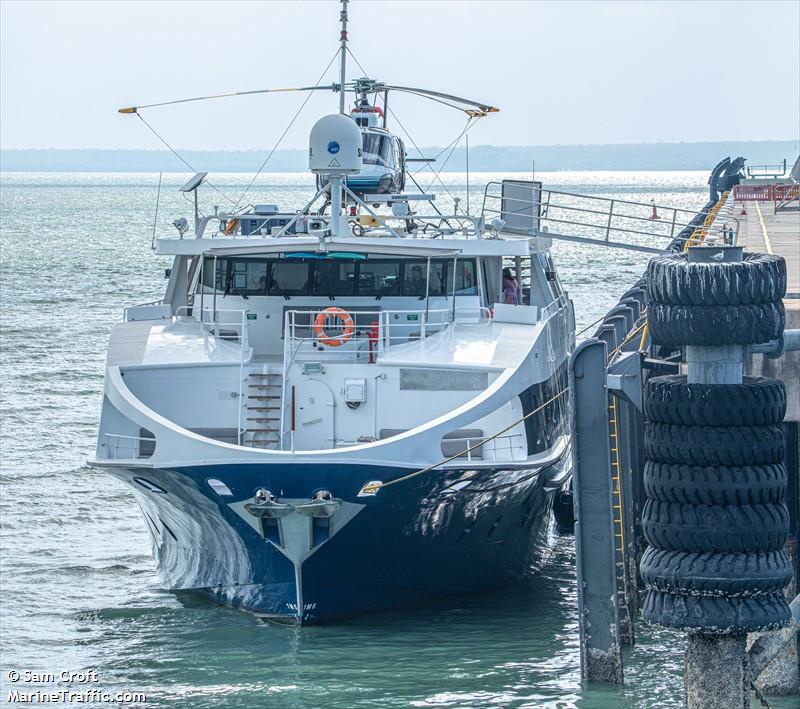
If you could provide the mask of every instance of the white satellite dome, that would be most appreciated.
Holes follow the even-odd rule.
[[[340,114],[330,114],[319,119],[311,129],[309,143],[309,168],[313,173],[331,175],[345,175],[359,173],[362,168],[362,137],[360,129],[350,117]]]

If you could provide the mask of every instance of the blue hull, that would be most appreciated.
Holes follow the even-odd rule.
[[[376,496],[358,497],[359,490],[369,480],[389,480],[411,471],[360,465],[217,465],[158,470],[110,470],[132,487],[147,521],[159,570],[170,589],[197,592],[220,603],[289,621],[306,623],[416,603],[436,597],[482,591],[514,581],[530,570],[544,546],[554,492],[569,478],[569,454],[547,468],[469,470],[469,484],[464,487],[464,470],[438,471],[380,490]],[[349,509],[347,522],[327,529],[310,522],[310,548],[301,564],[293,563],[281,549],[281,539],[276,527],[267,527],[242,510],[258,488],[267,488],[280,499],[308,500],[317,489],[329,490]],[[207,483],[208,478],[219,480],[230,488],[231,496],[218,496]]]

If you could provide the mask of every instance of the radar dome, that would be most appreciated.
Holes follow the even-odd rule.
[[[350,117],[340,114],[330,114],[319,119],[311,129],[309,145],[309,168],[313,173],[331,175],[344,175],[358,173],[362,168],[362,138],[360,129]]]

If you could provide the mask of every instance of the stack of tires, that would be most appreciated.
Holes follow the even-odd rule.
[[[789,620],[789,609],[782,592],[792,577],[792,565],[783,550],[790,518],[783,499],[787,480],[782,423],[786,407],[785,387],[781,381],[745,376],[741,384],[690,384],[682,374],[650,378],[645,395],[645,489],[647,497],[643,512],[643,530],[649,545],[641,560],[640,571],[648,590],[643,612],[646,621],[664,626],[707,633],[742,633],[779,627]],[[648,268],[648,319],[654,343],[676,349],[685,345],[713,347],[759,343],[779,338],[783,330],[783,297],[787,285],[784,259],[760,254],[745,254],[742,263],[689,263],[685,254],[653,258]]]

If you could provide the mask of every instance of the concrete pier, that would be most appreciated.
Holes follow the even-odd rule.
[[[783,300],[786,311],[786,330],[800,328],[800,210],[775,212],[775,202],[746,201],[741,203],[746,215],[737,208],[737,216],[741,221],[738,244],[744,247],[746,251],[758,251],[781,256],[786,260],[787,272],[787,297]],[[787,352],[779,359],[770,359],[764,355],[753,355],[748,373],[781,379],[786,384],[788,408],[786,422],[800,422],[800,352]]]
[[[787,295],[784,301],[787,330],[800,328],[800,202],[794,201],[794,209],[777,210],[778,201],[743,201],[736,205],[735,213],[741,224],[738,242],[747,251],[758,251],[783,256],[787,267]],[[745,366],[748,374],[780,379],[785,383],[787,394],[787,412],[784,420],[787,438],[787,452],[786,467],[789,474],[786,499],[790,514],[790,534],[786,549],[795,567],[795,581],[787,589],[787,597],[790,601],[798,591],[798,532],[800,516],[800,471],[797,466],[800,459],[800,351],[786,352],[778,359],[761,354],[752,355]],[[768,694],[788,694],[800,692],[800,669],[798,665],[798,644],[796,638],[766,669],[756,683],[759,689]]]

